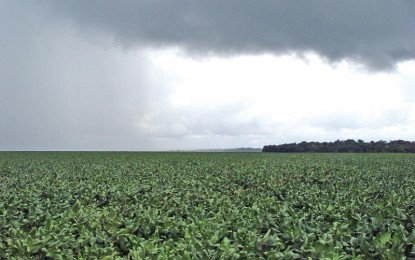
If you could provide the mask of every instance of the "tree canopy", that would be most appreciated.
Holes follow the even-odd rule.
[[[390,152],[394,153],[398,152],[403,153],[415,153],[415,142],[400,140],[389,141],[389,142],[381,140],[376,142],[373,141],[369,142],[365,142],[361,140],[356,141],[352,139],[348,139],[346,140],[337,140],[333,142],[311,142],[289,143],[278,145],[267,145],[263,147],[262,152],[287,152],[285,153],[294,152],[362,152]]]

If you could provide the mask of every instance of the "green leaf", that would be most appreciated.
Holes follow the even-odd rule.
[[[391,233],[389,230],[388,232],[382,233],[379,238],[380,243],[383,245],[384,245],[390,241],[391,237]]]
[[[186,250],[185,249],[183,256],[183,260],[190,260],[191,258],[189,252]]]
[[[270,235],[271,229],[268,229],[267,233],[263,236],[264,239],[269,237]]]

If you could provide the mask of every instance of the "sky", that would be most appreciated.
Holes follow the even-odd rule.
[[[352,138],[368,141],[405,139],[415,142],[415,15],[415,0],[356,1],[322,0],[255,0],[99,0],[0,0],[0,150],[101,150],[146,151],[249,147],[261,148],[265,145],[307,141],[332,141]]]

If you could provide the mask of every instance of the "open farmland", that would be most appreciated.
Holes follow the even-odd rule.
[[[415,258],[415,154],[308,154],[218,153],[41,153],[0,153],[0,259],[17,257],[43,259],[47,256],[57,259],[86,258],[150,258],[215,259],[306,258],[361,259],[374,258],[395,259],[403,256]]]

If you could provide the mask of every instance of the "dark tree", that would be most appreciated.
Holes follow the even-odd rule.
[[[263,152],[282,152],[286,153],[299,152],[319,152],[323,153],[332,152],[340,152],[344,153],[351,152],[359,153],[364,152],[373,152],[377,153],[380,152],[403,153],[415,153],[415,142],[400,140],[389,141],[389,142],[381,140],[376,142],[372,141],[367,143],[359,139],[356,143],[356,141],[352,139],[348,139],[343,141],[339,140],[332,142],[308,142],[292,143],[277,145],[267,145],[263,147]]]

